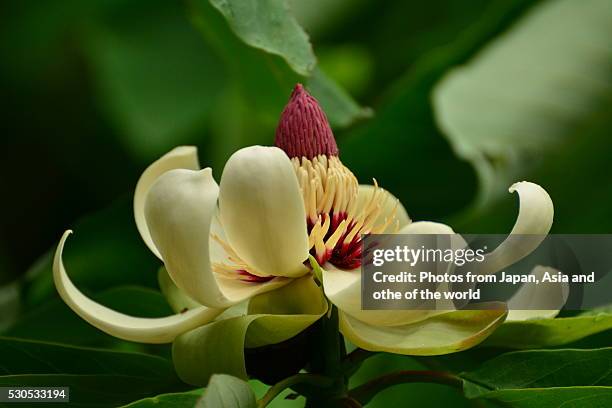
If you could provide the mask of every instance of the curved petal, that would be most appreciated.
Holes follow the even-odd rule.
[[[252,146],[238,151],[231,156],[224,169],[220,187],[219,200],[220,216],[229,244],[243,260],[259,274],[294,277],[303,275],[309,271],[302,263],[308,258],[308,240],[304,205],[297,178],[290,160],[283,151],[275,147]]]
[[[339,269],[328,263],[322,267],[323,285],[326,295],[330,301],[342,311],[351,316],[363,322],[379,326],[396,326],[420,321],[440,312],[427,310],[363,310],[361,303],[361,269],[357,269],[348,271]]]
[[[386,190],[372,185],[359,185],[358,196],[357,198],[358,202],[358,208],[371,197],[374,190],[378,188],[384,192],[383,199],[383,207],[378,219],[381,221],[390,216],[395,209],[395,216],[398,222],[399,229],[412,222],[405,208],[399,200],[392,194]],[[383,233],[391,233],[395,232],[395,224],[390,224]]]
[[[519,213],[514,226],[508,237],[493,251],[486,255],[485,260],[477,265],[478,273],[485,274],[497,272],[515,263],[529,254],[539,246],[549,232],[553,222],[554,210],[552,200],[546,191],[539,185],[524,181],[513,184],[509,189],[511,193],[516,191],[519,195],[520,201]]]
[[[399,230],[399,234],[419,234],[442,235],[450,235],[450,242],[440,243],[439,245],[455,249],[459,249],[466,248],[468,245],[461,235],[455,233],[453,229],[446,224],[428,221],[414,222]],[[436,302],[436,314],[456,309],[455,303],[449,300],[441,299]],[[447,272],[453,265],[448,263],[438,265],[436,269],[439,273]],[[438,292],[446,292],[450,290],[449,283],[442,283],[438,285]]]
[[[310,275],[294,280],[289,284],[276,291],[257,296],[250,301],[248,315],[221,320],[193,330],[177,338],[173,346],[173,360],[179,377],[188,384],[204,386],[212,374],[223,373],[246,379],[247,375],[245,364],[245,347],[252,348],[279,343],[294,337],[319,319],[327,310],[328,304]]]
[[[349,271],[339,269],[328,263],[322,267],[323,285],[326,296],[342,311],[363,322],[379,326],[394,326],[417,322],[432,316],[447,312],[455,308],[449,305],[436,304],[435,310],[362,310],[361,301],[361,269],[357,269]],[[420,221],[405,225],[398,233],[403,234],[454,234],[453,230],[448,225],[432,222]],[[413,272],[418,273],[418,265]],[[404,268],[411,268],[408,264]],[[406,286],[405,291],[410,289]]]
[[[492,309],[480,310],[461,310],[438,315],[416,323],[392,327],[383,327],[370,325],[341,312],[339,316],[339,323],[342,334],[355,345],[369,351],[379,351],[409,355],[435,355],[446,354],[460,351],[473,347],[482,341],[489,335],[503,322],[506,315],[506,311],[502,304],[494,304]]]
[[[211,222],[216,213],[216,205],[219,188],[213,178],[211,169],[207,168],[199,171],[180,169],[171,170],[162,175],[150,189],[145,205],[145,214],[150,233],[165,262],[165,266],[175,284],[195,301],[210,307],[225,308],[258,294],[286,284],[286,279],[277,278],[261,283],[245,282],[233,277],[226,277],[216,274],[212,270],[210,259],[210,232]]]
[[[530,319],[547,318],[554,318],[565,304],[569,294],[569,283],[565,282],[541,282],[546,272],[555,275],[560,272],[554,268],[537,265],[530,274],[535,275],[539,283],[526,283],[516,292],[508,302],[508,307],[509,311],[507,321],[521,321]]]
[[[61,297],[68,306],[82,318],[95,327],[113,336],[126,340],[147,343],[168,343],[173,341],[178,335],[212,321],[216,317],[223,312],[223,309],[213,309],[202,306],[183,313],[161,318],[143,318],[130,316],[110,309],[90,299],[77,289],[67,275],[62,259],[63,250],[66,240],[72,231],[68,230],[63,234],[56,251],[53,266],[53,273],[55,285]]]
[[[197,155],[197,148],[194,146],[178,146],[147,167],[139,179],[136,186],[133,205],[134,209],[134,215],[137,228],[146,244],[155,255],[161,259],[161,256],[152,239],[145,219],[144,209],[146,198],[150,188],[159,177],[164,173],[170,170],[180,168],[195,170],[200,168]]]
[[[446,224],[428,221],[417,221],[409,224],[405,226],[398,231],[398,234],[436,234],[434,235],[443,234],[455,234],[454,230]]]

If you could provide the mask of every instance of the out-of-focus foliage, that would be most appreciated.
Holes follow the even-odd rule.
[[[593,180],[605,162],[594,161],[591,150],[581,151],[586,139],[591,145],[609,149],[609,145],[594,134],[602,116],[609,115],[612,99],[612,49],[609,44],[612,33],[612,7],[607,0],[579,2],[565,0],[546,2],[538,6],[506,33],[481,50],[466,66],[451,70],[435,88],[433,96],[437,122],[450,141],[456,154],[470,161],[478,171],[481,183],[481,203],[495,199],[515,180],[525,178],[532,179],[532,175],[557,198],[556,189],[549,187],[551,180],[560,179],[573,172],[577,162],[589,162],[593,170],[580,176]],[[566,208],[567,199],[555,199],[562,209],[557,218],[563,226],[576,210]],[[609,202],[610,178],[594,184],[589,190],[595,189],[603,192],[605,202]],[[573,157],[565,162],[558,156],[569,149]],[[598,207],[597,200],[589,199],[589,207]]]
[[[0,83],[3,93],[0,181],[2,189],[0,232],[0,323],[2,356],[9,355],[0,385],[71,385],[74,406],[109,406],[133,402],[133,406],[193,406],[203,393],[178,381],[170,365],[170,346],[143,346],[111,338],[79,319],[56,295],[51,276],[51,250],[65,227],[74,228],[75,236],[64,258],[75,284],[104,305],[147,318],[173,313],[158,288],[158,261],[141,242],[133,222],[130,194],[143,167],[179,143],[198,145],[202,165],[212,165],[217,178],[230,153],[249,144],[272,144],[277,120],[295,82],[303,82],[322,104],[338,138],[342,159],[364,183],[374,178],[403,201],[413,219],[450,220],[457,231],[507,232],[517,209],[513,198],[496,195],[518,177],[540,182],[550,193],[555,204],[555,232],[611,232],[612,181],[607,170],[611,150],[610,5],[604,1],[538,0],[439,0],[425,2],[357,0],[269,1],[193,0],[177,2],[133,0],[91,1],[7,1],[0,16]],[[351,388],[390,371],[432,368],[465,373],[467,395],[530,407],[536,392],[551,404],[589,393],[595,406],[611,384],[587,379],[602,367],[588,361],[609,361],[610,310],[552,320],[504,324],[479,348],[446,356],[415,359],[383,354],[368,359],[351,379]],[[368,406],[389,406],[405,400],[419,406],[472,406],[459,390],[438,385],[406,384],[380,392]],[[543,351],[507,353],[510,348],[568,347],[583,347],[583,352],[560,351],[580,376],[562,379],[529,361],[556,357]],[[292,393],[287,389],[270,407],[302,406],[305,399],[283,400]],[[500,363],[514,368],[503,378],[490,374]],[[269,387],[253,379],[251,385],[259,399]],[[245,340],[247,328],[241,321],[238,328]],[[115,387],[114,396],[96,391]],[[29,356],[22,366],[15,358]]]

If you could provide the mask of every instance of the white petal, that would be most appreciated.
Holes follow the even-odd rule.
[[[329,300],[341,310],[347,314],[363,322],[378,326],[394,326],[407,324],[417,322],[439,313],[438,311],[420,310],[362,310],[361,299],[361,272],[360,268],[354,270],[348,271],[335,268],[332,264],[327,263],[322,267],[323,277],[323,285],[325,293]]]
[[[383,191],[383,207],[377,221],[382,222],[395,211],[395,217],[398,222],[399,229],[412,222],[405,208],[397,198],[386,190],[379,187],[377,188]],[[359,185],[358,196],[358,200],[359,204],[364,203],[371,197],[373,192],[377,187],[370,185]],[[383,233],[390,233],[395,232],[395,224],[390,224]]]
[[[361,301],[361,272],[360,268],[350,271],[338,269],[329,263],[323,266],[323,284],[326,295],[337,307],[354,318],[366,323],[378,326],[394,326],[403,325],[420,321],[432,316],[454,310],[452,303],[440,301],[430,310],[362,310]],[[453,229],[444,224],[432,222],[420,221],[405,225],[398,233],[403,234],[454,234]],[[418,273],[421,267],[417,264],[412,272]],[[406,264],[403,270],[410,272],[410,266]],[[411,290],[407,286],[403,290]]]
[[[526,283],[518,290],[508,302],[508,307],[509,311],[507,321],[519,321],[538,318],[551,318],[555,317],[566,303],[569,293],[569,284],[566,282],[541,282],[545,272],[555,276],[559,271],[553,268],[538,265],[532,270],[531,274],[536,276],[540,283]]]
[[[136,186],[133,203],[135,222],[143,240],[150,249],[161,260],[161,256],[152,239],[145,219],[144,209],[146,198],[150,188],[159,177],[164,173],[170,170],[180,168],[195,170],[200,169],[197,154],[197,148],[193,146],[181,146],[172,150],[150,165],[142,174]]]
[[[167,271],[176,285],[195,301],[210,307],[224,308],[240,302],[256,294],[271,290],[287,283],[285,279],[277,278],[264,283],[251,283],[238,280],[218,277],[212,270],[210,255],[210,227],[217,210],[216,204],[219,189],[213,178],[211,168],[198,171],[179,169],[171,170],[160,177],[150,190],[145,205],[146,220],[152,237],[164,260]]]
[[[440,242],[436,248],[444,249],[449,248],[453,250],[467,248],[468,245],[461,235],[457,234],[451,227],[446,224],[428,221],[419,221],[407,225],[399,231],[399,234],[419,234],[442,235],[450,235],[450,242]],[[436,314],[447,311],[456,310],[455,304],[450,300],[441,299],[436,302]],[[453,264],[447,263],[439,263],[435,269],[436,273],[452,273]],[[442,283],[437,286],[436,291],[442,293],[451,291],[449,283]],[[417,264],[414,273],[418,273],[424,266]],[[434,270],[433,265],[430,270]]]
[[[418,221],[405,226],[399,230],[398,234],[430,234],[434,235],[443,234],[455,234],[454,230],[449,226],[445,224],[435,222],[425,221]]]
[[[260,274],[280,276],[296,277],[305,274],[309,270],[302,264],[308,257],[308,242],[305,210],[296,175],[289,159],[283,151],[275,147],[252,146],[238,151],[231,156],[224,169],[222,177],[219,198],[220,218],[230,245],[245,262]]]
[[[178,335],[209,322],[222,313],[224,309],[213,309],[202,306],[183,313],[161,318],[143,318],[130,316],[110,309],[90,299],[77,289],[67,275],[62,259],[62,255],[65,242],[72,231],[68,230],[62,236],[55,255],[53,267],[54,282],[61,297],[68,306],[83,319],[97,328],[113,336],[126,340],[147,343],[168,343],[173,341]]]
[[[514,226],[508,237],[493,251],[485,256],[485,260],[477,265],[479,273],[484,274],[497,272],[515,263],[529,254],[539,246],[549,232],[552,225],[554,213],[553,203],[547,192],[537,184],[523,181],[514,184],[508,189],[511,193],[516,191],[519,195],[520,201],[519,213]]]

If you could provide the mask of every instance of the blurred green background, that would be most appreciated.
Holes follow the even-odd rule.
[[[612,145],[612,2],[604,0],[571,1],[499,0],[433,0],[428,2],[355,0],[170,1],[152,0],[33,1],[5,1],[0,7],[0,88],[3,96],[0,177],[2,190],[0,226],[0,328],[9,327],[9,335],[84,345],[108,345],[111,340],[78,320],[57,300],[50,274],[50,254],[64,229],[73,227],[77,233],[67,249],[66,263],[78,287],[119,309],[145,304],[140,315],[162,315],[168,308],[156,290],[157,260],[145,249],[133,224],[130,195],[140,174],[147,165],[178,144],[198,145],[201,165],[212,166],[217,180],[230,153],[251,144],[272,144],[276,123],[296,81],[303,82],[325,108],[339,143],[342,161],[365,183],[373,178],[401,199],[413,219],[450,222],[458,232],[508,232],[517,211],[517,199],[504,192],[513,182],[525,179],[544,185],[555,202],[555,233],[611,233],[612,181],[609,168]],[[121,341],[120,347],[137,347]]]

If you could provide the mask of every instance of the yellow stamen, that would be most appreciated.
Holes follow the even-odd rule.
[[[391,213],[380,219],[388,197],[378,185],[377,180],[373,181],[375,187],[369,196],[359,200],[359,184],[351,171],[342,164],[338,157],[332,156],[319,155],[311,159],[304,157],[291,159],[302,191],[306,212],[310,227],[309,240],[309,246],[320,260],[333,251],[338,244],[349,245],[353,242],[359,234],[382,233],[393,223],[397,223],[396,218],[397,204]],[[331,225],[333,216],[335,225]]]

